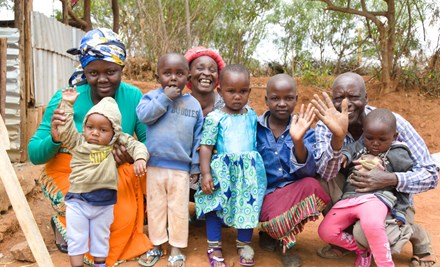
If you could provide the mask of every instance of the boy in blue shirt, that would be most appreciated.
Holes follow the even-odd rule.
[[[325,207],[329,200],[328,196],[315,178],[316,168],[313,152],[313,146],[315,142],[314,130],[310,128],[315,116],[310,104],[304,112],[304,105],[302,105],[299,113],[292,116],[297,101],[296,84],[293,78],[285,74],[277,74],[268,80],[265,100],[269,110],[259,117],[257,128],[257,150],[261,154],[266,170],[267,180],[267,188],[260,215],[260,246],[266,250],[275,250],[276,240],[280,241],[283,247],[281,259],[285,266],[301,266],[301,261],[297,255],[285,255],[286,249],[292,247],[296,242],[295,236],[302,231],[307,221],[318,219],[320,213]],[[302,203],[306,203],[305,207]]]
[[[163,254],[162,244],[168,241],[172,248],[168,266],[184,266],[185,258],[179,249],[187,247],[188,239],[188,212],[190,175],[193,180],[199,175],[199,156],[197,150],[199,145],[203,121],[203,114],[199,102],[190,94],[181,94],[190,77],[188,62],[182,55],[175,53],[170,53],[161,57],[158,62],[156,78],[162,87],[158,89],[151,91],[143,96],[136,109],[139,120],[147,125],[146,137],[146,146],[150,153],[150,158],[148,162],[147,183],[148,230],[150,239],[154,245],[153,249],[149,251],[139,260],[139,264],[146,266],[153,266]]]

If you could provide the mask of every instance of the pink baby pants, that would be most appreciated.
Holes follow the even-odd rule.
[[[372,194],[357,197],[344,199],[337,202],[324,218],[318,229],[319,236],[324,241],[346,249],[351,251],[355,251],[359,249],[352,234],[343,231],[358,220],[359,220],[362,229],[370,245],[371,252],[378,267],[385,267],[394,266],[387,236],[385,230],[385,218],[389,210],[385,204]]]

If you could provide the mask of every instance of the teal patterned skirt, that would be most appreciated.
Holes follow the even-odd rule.
[[[239,229],[245,229],[254,228],[258,225],[260,211],[266,188],[267,180],[263,162],[259,153],[255,151],[243,153],[214,154],[210,164],[215,189],[211,195],[205,195],[200,187],[195,194],[196,207],[196,211],[198,218],[202,218],[209,212],[216,211],[217,216],[222,219],[225,225]]]

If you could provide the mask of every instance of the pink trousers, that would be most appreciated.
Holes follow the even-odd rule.
[[[348,250],[355,251],[359,249],[354,239],[353,235],[343,231],[358,220],[370,246],[371,252],[378,267],[383,267],[394,266],[387,236],[385,230],[385,218],[389,210],[388,207],[375,196],[370,194],[363,196],[345,199],[338,201],[327,214],[320,225],[318,231],[320,238],[324,241],[344,248]]]

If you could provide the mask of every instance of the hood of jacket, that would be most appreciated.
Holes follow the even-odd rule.
[[[109,119],[113,126],[114,134],[112,139],[109,145],[113,145],[118,138],[121,132],[121,125],[122,117],[120,111],[116,102],[114,98],[110,97],[105,97],[97,104],[92,107],[87,113],[84,119],[83,128],[89,116],[96,113],[100,114],[104,116]]]

